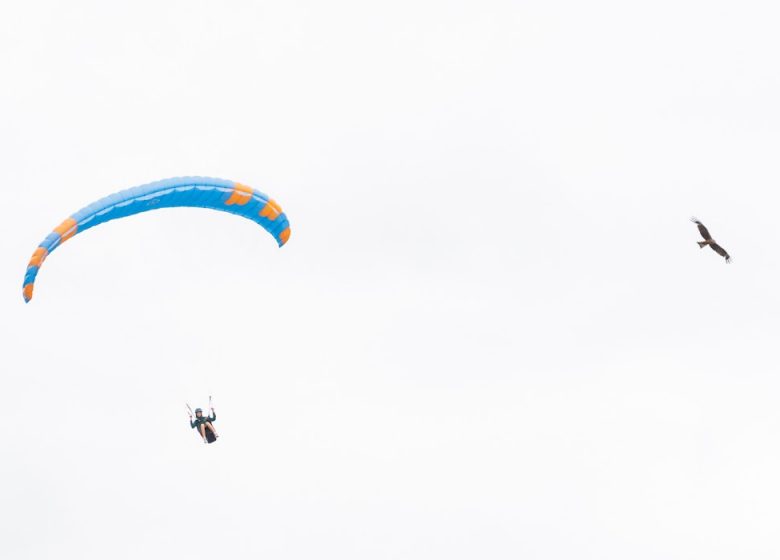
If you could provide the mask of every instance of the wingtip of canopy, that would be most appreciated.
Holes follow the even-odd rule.
[[[290,227],[286,227],[279,235],[279,240],[278,240],[280,248],[286,244],[286,243],[289,239],[291,232]]]

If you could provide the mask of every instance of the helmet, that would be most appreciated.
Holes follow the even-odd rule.
[[[202,409],[200,408],[196,408],[194,412],[196,413],[194,414],[201,413],[202,413]]]

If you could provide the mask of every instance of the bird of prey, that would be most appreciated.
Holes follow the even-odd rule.
[[[718,244],[715,241],[711,236],[706,227],[694,217],[690,219],[697,225],[698,229],[704,240],[704,241],[697,242],[700,248],[702,248],[709,245],[711,249],[724,258],[728,264],[731,260],[730,255]]]

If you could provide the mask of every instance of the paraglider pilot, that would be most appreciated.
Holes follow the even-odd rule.
[[[190,421],[191,427],[198,430],[203,439],[204,443],[210,443],[214,441],[219,437],[212,424],[216,419],[215,412],[212,406],[211,411],[211,416],[204,417],[202,409],[197,407],[195,410],[195,420],[190,414]]]

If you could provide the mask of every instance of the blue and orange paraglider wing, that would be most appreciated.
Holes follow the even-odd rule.
[[[69,217],[53,230],[36,249],[28,264],[23,284],[23,293],[26,303],[31,300],[36,277],[41,266],[50,253],[69,238],[90,228],[108,221],[160,208],[179,207],[195,207],[224,211],[244,217],[259,224],[274,237],[281,248],[290,237],[290,226],[287,218],[280,206],[266,195],[243,184],[227,180],[204,177],[184,177],[163,180],[121,191],[98,200]]]

